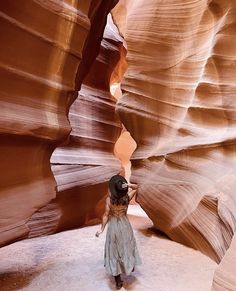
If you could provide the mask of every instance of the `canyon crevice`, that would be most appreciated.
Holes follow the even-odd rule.
[[[172,239],[201,251],[219,263],[224,258],[215,274],[213,290],[234,290],[236,285],[230,269],[235,251],[234,243],[230,246],[236,227],[235,137],[235,106],[232,99],[235,92],[235,71],[236,67],[235,40],[236,32],[235,28],[236,6],[234,1],[150,1],[120,1],[113,11],[114,19],[125,39],[128,50],[127,57],[128,67],[121,85],[123,95],[118,102],[118,110],[121,120],[138,145],[131,159],[132,165],[132,181],[139,183],[138,201],[158,229],[163,231]]]
[[[232,265],[235,258],[236,202],[236,120],[234,98],[236,91],[236,2],[217,0],[166,0],[136,0],[90,0],[86,1],[24,0],[20,3],[16,1],[3,1],[0,5],[0,102],[1,106],[0,125],[0,169],[2,174],[0,189],[0,247],[15,241],[97,223],[101,220],[109,177],[122,171],[122,165],[128,166],[130,153],[132,170],[131,181],[139,184],[137,200],[152,221],[155,228],[165,233],[173,240],[201,251],[219,264],[212,286],[212,290],[235,290],[236,284],[232,272]],[[118,102],[111,93],[111,85],[121,83]]]

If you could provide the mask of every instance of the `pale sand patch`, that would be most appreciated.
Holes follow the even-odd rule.
[[[107,274],[103,265],[103,249],[105,241],[105,233],[99,238],[95,238],[95,233],[99,226],[93,226],[75,230],[63,232],[54,235],[27,240],[22,241],[0,249],[0,291],[24,290],[27,291],[76,291],[80,290],[85,291],[98,291],[115,290],[113,279]],[[130,205],[129,210],[129,217],[134,229],[137,242],[143,264],[136,269],[132,276],[127,277],[124,286],[121,290],[154,291],[210,291],[214,272],[217,266],[217,264],[201,253],[170,240],[160,233],[156,232],[151,228],[152,224],[138,205]]]

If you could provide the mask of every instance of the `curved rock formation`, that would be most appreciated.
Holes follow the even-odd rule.
[[[132,181],[139,183],[138,201],[158,228],[175,240],[200,250],[219,263],[230,244],[236,225],[236,181],[235,177],[236,165],[236,130],[235,107],[233,99],[235,93],[236,73],[236,44],[235,37],[236,1],[208,0],[191,1],[175,0],[162,1],[158,0],[121,1],[113,12],[114,18],[125,38],[128,47],[127,60],[129,66],[122,84],[123,96],[118,103],[118,110],[121,120],[137,143],[137,148],[132,157]]]
[[[232,242],[229,249],[227,251],[221,262],[215,272],[212,288],[212,291],[224,291],[222,290],[232,291],[236,290],[236,280],[234,267],[236,259],[236,236],[234,235]]]
[[[34,220],[30,219],[35,212],[56,197],[56,184],[50,166],[50,157],[53,151],[68,135],[71,129],[68,119],[69,108],[76,97],[82,81],[98,52],[108,12],[116,4],[116,0],[61,1],[53,0],[24,0],[20,1],[0,1],[0,102],[1,106],[0,123],[0,168],[1,172],[0,191],[0,245],[4,245],[13,241],[29,236],[29,231],[40,221],[38,212],[34,215]],[[50,226],[51,213],[58,215],[54,207],[50,205],[44,217]],[[35,233],[41,233],[35,230],[31,230]]]
[[[124,60],[126,51],[122,38],[110,19],[100,46],[108,12],[116,4],[117,0],[60,1],[56,0],[23,0],[19,1],[1,1],[0,6],[0,99],[1,108],[0,123],[0,169],[2,174],[0,183],[0,246],[22,238],[36,236],[96,222],[103,210],[108,178],[120,170],[120,164],[113,154],[114,146],[121,131],[121,125],[115,110],[115,100],[110,92],[110,85],[119,82],[126,67]],[[121,120],[138,145],[132,157],[132,180],[140,185],[138,192],[138,201],[158,228],[175,240],[200,250],[218,262],[224,257],[215,275],[213,289],[227,288],[234,290],[235,280],[230,274],[235,251],[235,238],[230,246],[236,227],[236,154],[236,124],[234,100],[236,77],[235,71],[236,53],[235,29],[236,1],[208,0],[187,1],[179,0],[122,0],[113,13],[116,22],[128,45],[128,59],[129,66],[122,84],[123,96],[118,103],[117,110]],[[50,158],[55,149],[51,162],[56,181],[51,171]],[[127,162],[127,157],[118,154],[122,161]],[[79,98],[71,105],[77,97],[80,88]]]
[[[51,158],[52,167],[57,183],[57,195],[56,200],[52,203],[56,203],[61,217],[58,223],[58,229],[65,229],[85,225],[92,224],[99,221],[105,206],[104,200],[107,194],[107,183],[111,176],[118,173],[121,168],[121,164],[114,155],[114,146],[121,132],[121,125],[115,110],[116,99],[110,94],[110,84],[117,79],[117,72],[114,76],[114,71],[118,65],[122,55],[125,54],[123,46],[123,40],[120,36],[117,29],[114,25],[111,17],[108,17],[108,22],[104,34],[99,54],[84,81],[78,97],[70,109],[69,118],[72,129],[68,144],[62,147],[56,149]]]

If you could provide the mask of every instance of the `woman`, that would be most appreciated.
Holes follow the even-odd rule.
[[[104,265],[109,273],[115,277],[116,284],[116,288],[119,289],[123,286],[123,282],[121,279],[121,272],[128,276],[133,271],[135,266],[141,263],[136,244],[132,228],[127,216],[127,211],[130,200],[134,197],[138,186],[134,184],[128,184],[125,178],[119,175],[116,175],[111,178],[109,182],[109,195],[106,201],[106,206],[102,221],[101,230],[96,233],[97,238],[103,232],[108,221],[109,221],[106,239],[105,248]],[[131,191],[127,192],[130,186]]]

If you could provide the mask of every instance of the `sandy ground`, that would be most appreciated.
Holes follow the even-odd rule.
[[[85,291],[98,291],[115,290],[113,279],[107,274],[103,265],[103,249],[105,241],[105,233],[98,238],[95,237],[95,233],[99,226],[93,226],[84,228],[60,233],[54,235],[27,240],[22,241],[0,249],[0,291],[24,290],[31,291],[76,291],[80,290]],[[163,235],[153,230],[151,221],[146,216],[139,206],[135,205],[130,205],[129,210],[129,217],[134,229],[137,242],[143,264],[137,268],[131,276],[126,277],[124,287],[120,290],[155,291],[210,291],[214,271],[217,265],[207,257],[199,252],[171,241]]]

